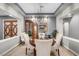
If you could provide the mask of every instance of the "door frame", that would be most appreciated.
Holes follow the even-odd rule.
[[[33,25],[32,31],[32,35],[36,34],[34,32],[33,34],[34,28],[34,26],[37,26],[37,37],[33,36],[32,38],[34,42],[35,37],[36,38],[38,38],[38,24],[37,24],[30,20],[25,20],[25,33],[26,31],[26,22],[27,22],[33,23],[32,27]]]

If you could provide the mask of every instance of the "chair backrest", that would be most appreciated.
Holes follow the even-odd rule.
[[[62,39],[62,34],[58,33],[56,37],[56,42],[53,47],[55,48],[53,49],[58,49],[60,47],[60,43]]]
[[[21,35],[21,39],[22,43],[24,40],[25,42],[24,37],[22,32],[21,34],[20,37]]]
[[[30,39],[28,34],[24,33],[23,32],[23,37],[25,41],[25,44],[28,45],[29,43],[29,39]]]
[[[41,40],[37,39],[36,41],[35,39],[36,49],[36,55],[39,56],[50,56],[51,47],[53,40],[52,39],[46,40]]]
[[[44,39],[45,37],[45,33],[39,33],[39,39]]]

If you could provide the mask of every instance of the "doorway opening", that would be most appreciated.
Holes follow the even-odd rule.
[[[25,32],[30,35],[28,36],[31,36],[32,40],[35,41],[33,40],[38,38],[38,25],[30,20],[25,20]]]

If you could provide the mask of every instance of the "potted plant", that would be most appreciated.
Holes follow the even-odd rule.
[[[55,30],[52,32],[53,39],[54,37],[56,40],[56,36],[58,32],[59,31]]]
[[[28,31],[28,35],[31,36],[32,36],[32,35],[31,31]]]

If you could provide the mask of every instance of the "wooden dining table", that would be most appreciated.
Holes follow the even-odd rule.
[[[29,41],[32,46],[36,47],[35,42],[32,40]],[[51,39],[53,40],[52,45],[52,46],[56,43],[55,39]],[[36,49],[34,47],[34,56],[36,56]],[[48,38],[48,40],[49,40],[49,39]]]

